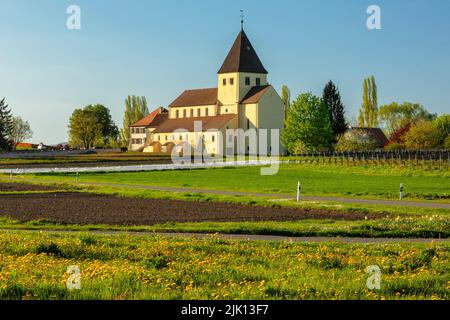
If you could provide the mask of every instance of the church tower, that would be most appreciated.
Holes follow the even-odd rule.
[[[246,34],[242,28],[218,73],[218,101],[221,113],[239,113],[239,105],[242,100],[249,92],[252,88],[264,86],[268,85],[267,78],[268,74]]]

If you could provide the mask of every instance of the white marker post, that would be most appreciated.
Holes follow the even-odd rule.
[[[404,185],[402,182],[400,185],[400,200],[403,200],[404,194]]]
[[[298,182],[297,191],[297,202],[301,201],[300,200],[301,190],[301,183],[299,178]]]

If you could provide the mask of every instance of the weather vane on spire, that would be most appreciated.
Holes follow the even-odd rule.
[[[243,30],[244,26],[244,11],[242,10],[240,10],[241,14],[241,30]]]

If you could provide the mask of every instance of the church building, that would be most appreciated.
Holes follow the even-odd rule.
[[[202,147],[207,153],[213,155],[229,153],[238,154],[235,138],[226,134],[232,130],[241,129],[245,131],[252,129],[257,132],[262,129],[268,129],[267,145],[258,144],[260,150],[255,150],[246,144],[244,153],[259,153],[265,148],[269,154],[272,149],[271,130],[278,129],[280,133],[284,126],[284,104],[275,89],[268,83],[268,73],[243,29],[242,28],[217,75],[217,87],[213,88],[186,90],[173,101],[167,108],[158,108],[146,117],[130,127],[131,133],[131,150],[155,153],[171,153],[174,148],[181,148],[187,144],[197,149],[199,143],[197,139],[200,130]],[[201,122],[201,130],[197,127]]]

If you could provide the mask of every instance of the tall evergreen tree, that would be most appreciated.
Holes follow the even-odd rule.
[[[149,114],[149,110],[147,102],[146,97],[142,96],[143,97],[133,96],[128,96],[125,101],[125,108],[123,122],[123,127],[120,133],[123,146],[129,146],[130,136],[130,126]]]
[[[5,101],[4,97],[0,102],[0,151],[9,151],[12,149],[12,145],[11,136],[13,128],[13,119],[11,113],[11,111]]]
[[[284,105],[285,117],[285,121],[287,118],[288,113],[291,103],[291,93],[289,88],[285,85],[283,85],[282,88],[282,95],[281,97]]]
[[[371,76],[363,81],[363,100],[362,105],[359,111],[359,116],[358,118],[359,126],[364,127],[372,128],[378,126],[378,106],[377,91],[377,87],[374,76]]]
[[[328,109],[331,127],[333,132],[334,138],[334,142],[336,142],[338,137],[346,132],[347,129],[347,125],[345,117],[345,107],[341,100],[340,92],[332,81],[329,81],[325,87],[323,93],[323,100]]]

